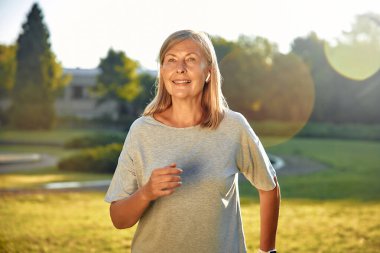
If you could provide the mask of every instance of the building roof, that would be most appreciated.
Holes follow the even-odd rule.
[[[94,86],[96,83],[96,79],[98,74],[100,74],[100,69],[97,68],[93,69],[70,68],[69,68],[64,68],[64,73],[66,74],[70,74],[72,77],[71,84],[69,85],[82,86]]]

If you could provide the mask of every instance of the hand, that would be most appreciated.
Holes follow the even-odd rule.
[[[171,195],[175,190],[178,187],[182,185],[180,174],[182,173],[182,169],[176,168],[176,163],[173,163],[168,166],[162,168],[158,168],[153,170],[149,180],[142,188],[143,195],[145,199],[150,201],[155,200],[160,197],[165,196]]]

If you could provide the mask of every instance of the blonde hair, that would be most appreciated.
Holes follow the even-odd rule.
[[[201,106],[203,111],[203,114],[200,126],[205,128],[216,129],[224,117],[225,112],[228,108],[228,105],[222,93],[221,84],[222,79],[218,65],[217,59],[214,48],[210,39],[206,33],[189,30],[180,30],[170,35],[164,42],[160,50],[159,57],[159,64],[162,66],[165,54],[171,47],[187,39],[191,39],[198,43],[205,55],[207,62],[211,68],[211,73],[209,81],[205,83],[202,94]],[[156,93],[154,98],[146,107],[142,115],[145,116],[153,116],[154,113],[158,113],[164,111],[172,105],[171,95],[167,91],[160,73],[158,72],[155,85],[156,87]]]

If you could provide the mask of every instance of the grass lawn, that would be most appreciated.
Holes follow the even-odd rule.
[[[81,129],[57,129],[52,131],[40,130],[42,131],[34,130],[29,131],[7,130],[0,130],[0,141],[17,141],[33,143],[37,143],[42,142],[63,144],[67,140],[78,137],[100,133],[104,134],[109,133],[115,133],[111,130],[103,130]]]
[[[319,172],[308,175],[298,176],[292,176],[280,178],[284,198],[301,198],[327,200],[330,199],[354,199],[364,201],[380,201],[380,184],[377,182],[380,177],[380,142],[339,140],[295,139],[284,144],[269,149],[269,152],[280,155],[283,154],[290,154],[299,155],[312,158],[325,164],[330,168]]]
[[[125,230],[118,230],[113,227],[109,217],[108,204],[103,201],[104,192],[82,192],[76,193],[5,195],[0,197],[2,204],[0,210],[1,223],[0,228],[0,252],[125,252],[129,252],[132,237],[136,227]],[[323,253],[346,252],[364,252],[373,253],[378,252],[380,244],[380,222],[377,214],[380,207],[380,203],[368,203],[364,206],[361,202],[349,201],[318,201],[283,199],[279,225],[277,247],[282,252],[305,252]],[[241,205],[247,244],[249,252],[255,252],[259,243],[259,205],[255,200]]]
[[[0,152],[11,153],[42,153],[54,156],[60,159],[68,157],[80,151],[79,149],[66,149],[60,146],[50,146],[38,145],[38,143],[51,143],[62,144],[66,141],[73,138],[88,135],[100,133],[115,133],[115,131],[109,130],[99,131],[101,130],[75,129],[59,129],[52,131],[22,131],[0,130],[0,141],[20,141],[28,143],[30,145],[0,145]],[[19,188],[36,188],[40,187],[44,184],[53,182],[70,181],[79,181],[98,180],[111,179],[112,175],[108,174],[81,173],[60,171],[57,167],[48,167],[46,168],[42,168],[5,174],[0,174],[0,189]]]
[[[305,156],[326,164],[328,169],[311,174],[299,176],[279,176],[283,200],[280,216],[277,245],[280,252],[303,252],[307,251],[319,253],[326,252],[377,252],[380,247],[380,185],[377,181],[380,177],[380,142],[307,139],[298,138],[274,147],[268,148],[268,152],[279,155],[283,154]],[[117,230],[113,228],[108,212],[108,204],[103,201],[104,192],[77,192],[79,193],[15,194],[4,194],[0,196],[0,252],[118,252],[123,251],[128,252],[135,227],[128,230]],[[113,175],[100,175],[85,173],[67,173],[59,171],[54,166],[30,172],[19,172],[0,176],[0,188],[12,187],[36,187],[41,184],[56,181],[97,180],[111,177]],[[240,189],[244,225],[249,252],[255,252],[259,242],[259,207],[256,190],[246,183],[242,183]],[[40,147],[40,152],[52,152],[61,157],[70,155],[69,151],[47,147]]]
[[[283,198],[290,199],[338,200],[347,199],[345,200],[370,201],[380,201],[380,184],[377,182],[380,177],[380,142],[360,141],[334,140],[320,139],[306,139],[298,138],[274,147],[268,148],[267,151],[273,154],[280,155],[297,155],[311,158],[325,164],[329,168],[324,170],[310,174],[293,176],[280,176],[279,181],[281,188]],[[247,196],[258,196],[256,190],[247,184],[242,184],[240,192],[243,198]]]
[[[112,175],[108,174],[84,173],[79,172],[63,171],[59,170],[55,165],[51,167],[48,167],[23,171],[16,171],[12,173],[0,174],[0,189],[21,188],[32,189],[39,188],[46,183],[74,181],[83,181],[100,180],[111,179]],[[0,146],[0,151],[6,152],[23,153],[43,153],[55,156],[61,159],[75,154],[79,150],[71,150],[58,147],[19,145],[7,145],[5,146]]]
[[[56,156],[59,158],[69,157],[79,151],[78,150],[70,149],[65,149],[59,146],[50,146],[30,145],[0,145],[0,152],[9,153],[43,153],[51,155]]]
[[[49,167],[31,172],[17,172],[9,174],[0,174],[0,190],[3,189],[19,188],[26,189],[36,189],[40,188],[45,184],[55,182],[85,181],[102,180],[106,180],[111,179],[112,175],[108,174],[81,173],[79,172],[66,172],[60,171],[55,167]]]

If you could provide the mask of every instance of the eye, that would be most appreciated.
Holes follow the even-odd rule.
[[[197,60],[193,57],[190,57],[186,59],[188,60],[186,61],[190,62],[194,62]]]
[[[173,58],[168,58],[167,62],[175,62],[175,59]]]

